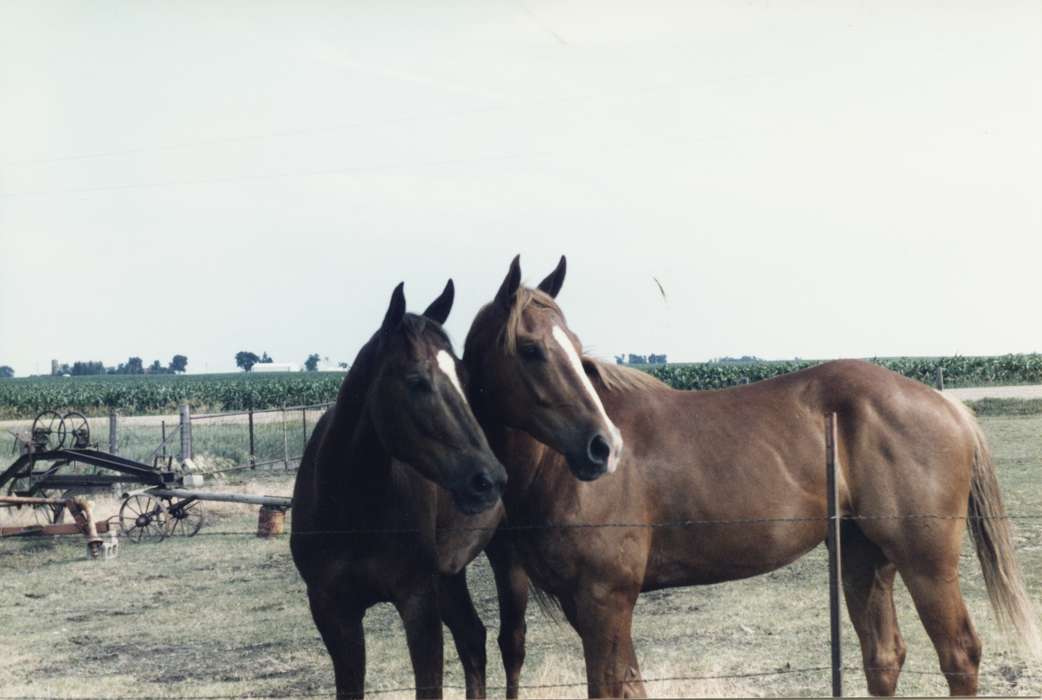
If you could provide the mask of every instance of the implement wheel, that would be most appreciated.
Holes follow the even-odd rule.
[[[55,524],[61,524],[64,520],[66,509],[64,504],[44,504],[33,506],[34,519],[37,525],[45,526]],[[42,498],[52,498],[56,499],[62,497],[58,492],[43,491],[36,495]]]
[[[50,451],[60,449],[65,439],[65,428],[62,416],[54,411],[44,411],[37,415],[33,422],[31,429],[31,443],[34,451]]]
[[[64,425],[64,434],[69,442],[69,446],[73,449],[84,449],[90,447],[90,432],[88,420],[84,415],[78,412],[73,411],[65,414],[62,420]]]
[[[189,499],[169,504],[167,510],[167,536],[181,536],[190,537],[195,535],[201,527],[203,522],[203,512],[199,500]]]
[[[119,512],[119,519],[122,535],[132,542],[138,543],[148,540],[159,542],[166,537],[166,523],[167,517],[163,506],[159,500],[147,495],[139,494],[127,498],[122,505]]]

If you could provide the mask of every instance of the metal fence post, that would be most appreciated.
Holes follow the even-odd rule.
[[[307,440],[307,424],[306,411],[307,409],[306,406],[302,408],[302,456],[306,450]]]
[[[289,469],[289,458],[288,441],[287,418],[286,407],[282,406],[282,421],[284,444],[284,469],[288,471]]]
[[[115,408],[109,408],[108,420],[109,436],[108,438],[109,446],[108,450],[110,454],[117,454],[118,447],[117,440],[117,416]]]
[[[936,371],[936,388],[941,391],[945,390],[944,389],[944,371],[942,366],[937,366]]]
[[[180,452],[179,459],[182,461],[192,458],[192,452],[191,420],[189,404],[181,404],[179,417],[180,425]]]
[[[826,542],[829,556],[829,590],[832,697],[843,697],[840,614],[841,549],[840,526],[841,521],[838,511],[838,481],[836,477],[837,450],[836,445],[836,432],[837,420],[836,413],[831,413],[826,418],[826,461],[827,483],[827,508],[828,518]]]
[[[251,469],[256,469],[255,445],[254,416],[252,404],[248,407],[249,450],[249,460]]]
[[[161,454],[163,459],[165,459],[167,455],[166,441],[167,439],[165,423],[165,420],[161,420]]]

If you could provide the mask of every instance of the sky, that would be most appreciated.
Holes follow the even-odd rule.
[[[419,313],[453,277],[458,296],[447,326],[458,353],[476,309],[491,300],[516,253],[527,281],[536,285],[567,254],[568,274],[558,302],[591,355],[666,353],[673,362],[752,354],[770,359],[1042,352],[1042,5],[1036,2],[702,2],[491,0],[459,2],[9,2],[0,4],[0,362],[22,375],[49,371],[51,361],[189,358],[190,372],[233,370],[235,352],[245,349],[301,365],[310,352],[348,363],[381,321],[394,285],[404,280],[409,309]]]

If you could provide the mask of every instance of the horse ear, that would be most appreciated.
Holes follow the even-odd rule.
[[[444,324],[452,308],[454,299],[454,283],[450,277],[443,291],[427,308],[423,313],[424,316],[433,320],[440,324]]]
[[[512,303],[515,294],[520,286],[521,277],[520,264],[520,253],[512,261],[508,272],[501,286],[496,295],[495,300],[502,305],[509,307]]]
[[[389,306],[381,326],[381,332],[388,332],[397,328],[401,322],[404,316],[406,306],[404,294],[404,282],[400,282],[395,288],[392,294]]]
[[[566,257],[562,255],[555,270],[549,275],[539,284],[538,288],[554,299],[562,287],[566,272]]]

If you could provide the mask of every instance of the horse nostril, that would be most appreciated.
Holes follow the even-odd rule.
[[[474,492],[483,494],[491,490],[494,486],[493,481],[484,473],[478,473],[471,478],[471,487]]]
[[[598,433],[592,437],[588,446],[588,455],[592,463],[603,465],[607,463],[611,452],[611,446],[602,434]]]

